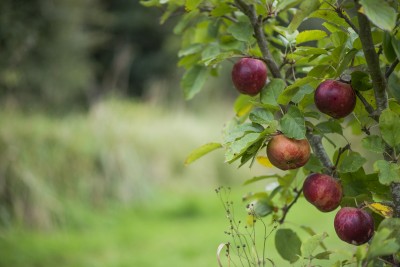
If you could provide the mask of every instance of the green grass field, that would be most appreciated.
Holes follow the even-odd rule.
[[[0,124],[9,126],[0,129],[0,144],[2,148],[0,174],[11,178],[10,187],[14,203],[15,220],[9,220],[2,205],[1,217],[3,224],[0,229],[0,267],[138,267],[185,266],[198,267],[217,266],[216,255],[217,248],[220,243],[232,241],[224,232],[229,226],[221,202],[213,190],[220,185],[232,185],[232,199],[236,206],[238,220],[246,221],[246,213],[240,197],[249,191],[260,190],[266,185],[262,181],[250,186],[241,186],[242,182],[254,176],[273,171],[260,167],[238,169],[223,163],[223,151],[217,151],[185,168],[183,162],[187,154],[196,147],[211,141],[219,141],[222,126],[231,114],[223,110],[200,114],[183,110],[171,110],[126,102],[111,101],[97,105],[88,115],[74,115],[63,118],[52,118],[39,114],[24,115],[17,112],[4,112],[0,117]],[[283,227],[289,226],[295,229],[304,241],[310,236],[300,227],[304,225],[311,226],[316,233],[328,232],[328,249],[346,251],[354,250],[338,240],[333,229],[333,213],[322,214],[301,199],[289,214]],[[266,256],[274,261],[277,266],[291,266],[280,258],[274,247],[274,233],[267,240]],[[318,264],[329,267],[337,260],[333,259]],[[257,229],[257,241],[261,240],[263,233]],[[302,266],[307,263],[299,261],[293,266]],[[236,258],[236,266],[243,266]],[[273,225],[268,225],[268,231],[272,229]]]

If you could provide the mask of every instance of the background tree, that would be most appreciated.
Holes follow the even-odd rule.
[[[223,61],[238,58],[247,58],[236,63],[232,72],[233,83],[241,93],[234,104],[236,115],[224,128],[224,142],[206,144],[193,152],[185,162],[190,163],[205,154],[218,148],[224,148],[226,163],[252,164],[256,161],[268,166],[272,164],[286,172],[251,178],[246,184],[275,178],[279,183],[272,191],[254,193],[250,199],[253,207],[248,215],[258,219],[267,216],[281,225],[275,233],[276,248],[283,258],[292,263],[300,259],[307,260],[310,267],[312,260],[326,259],[333,252],[327,250],[320,254],[314,254],[315,249],[326,236],[314,235],[302,243],[289,225],[285,225],[286,216],[303,192],[302,180],[308,181],[304,185],[307,200],[323,211],[333,210],[325,204],[333,199],[342,207],[336,216],[334,224],[339,238],[354,245],[366,244],[350,259],[338,262],[335,266],[343,266],[352,262],[365,266],[381,265],[398,266],[400,246],[398,227],[400,223],[400,175],[398,161],[400,140],[396,133],[400,125],[399,84],[398,64],[400,56],[399,2],[382,0],[328,1],[265,0],[259,1],[175,0],[167,1],[150,0],[141,2],[145,5],[164,8],[162,22],[172,15],[180,14],[181,18],[174,30],[182,39],[179,66],[186,68],[181,83],[186,98],[190,99],[200,92],[209,75],[218,75]],[[250,265],[263,266],[268,262],[265,257],[246,249],[245,244],[233,248],[243,265],[243,257]],[[264,87],[258,87],[259,71],[257,60],[263,61],[268,68],[268,79]],[[324,28],[303,30],[300,26],[309,19],[316,19]],[[231,237],[241,241],[243,235],[236,224],[232,224]],[[330,194],[313,192],[317,184],[336,191]],[[308,142],[312,149],[312,155],[299,146],[299,142]],[[353,135],[357,135],[360,142],[348,142]],[[225,206],[229,218],[231,218],[230,207]]]
[[[172,52],[175,45],[168,38],[170,30],[168,24],[160,27],[153,17],[161,15],[159,11],[144,8],[136,1],[105,1],[97,0],[48,2],[43,0],[23,1],[3,0],[0,4],[0,45],[2,52],[0,56],[0,94],[3,103],[8,102],[28,109],[34,107],[50,108],[54,111],[69,111],[76,108],[87,109],[92,102],[110,94],[118,94],[130,97],[141,97],[145,95],[144,88],[150,81],[171,75],[170,66],[175,64]]]

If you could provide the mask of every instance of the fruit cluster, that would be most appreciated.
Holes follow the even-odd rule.
[[[350,84],[341,81],[333,80],[324,80],[317,88],[314,94],[314,100],[316,108],[321,112],[333,118],[338,119],[344,118],[354,110],[356,103],[356,95]],[[311,152],[309,143],[307,139],[299,140],[288,138],[279,132],[272,136],[267,145],[266,153],[272,165],[282,170],[287,170],[299,168],[303,166],[308,162]],[[348,243],[355,245],[360,245],[369,241],[374,233],[374,221],[371,215],[361,208],[347,207],[342,207],[337,213],[334,220],[334,227],[339,238]],[[305,199],[322,212],[329,212],[335,210],[340,206],[343,195],[342,187],[339,179],[323,173],[312,173],[305,180],[303,186],[303,192]],[[267,82],[267,68],[262,60],[251,58],[241,58],[234,66],[232,72],[232,81],[239,93],[255,96],[260,92]]]

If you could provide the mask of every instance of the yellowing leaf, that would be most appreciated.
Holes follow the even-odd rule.
[[[272,168],[273,166],[268,158],[264,156],[257,156],[256,161],[257,159],[257,162],[263,166],[268,168]]]
[[[254,98],[253,97],[246,95],[241,94],[236,100],[234,104],[234,108],[237,116],[240,117],[241,117],[247,114],[251,111],[253,107],[253,103],[250,101]]]
[[[366,206],[372,210],[374,212],[386,218],[391,218],[393,215],[393,209],[392,207],[379,202],[375,202],[369,203],[365,202]]]

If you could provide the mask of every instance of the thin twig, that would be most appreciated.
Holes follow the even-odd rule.
[[[263,20],[262,16],[258,17],[255,9],[253,5],[248,5],[242,0],[235,0],[236,5],[249,19],[253,27],[256,40],[263,56],[263,60],[267,65],[270,70],[273,77],[278,78],[283,78],[280,72],[279,67],[275,61],[268,47],[264,31],[263,24]]]
[[[344,12],[344,10],[340,7],[335,7],[335,10],[339,17],[343,18],[350,27],[358,34],[359,32],[359,30],[350,19]]]
[[[283,213],[282,217],[279,221],[278,220],[279,224],[283,224],[288,213],[291,208],[297,201],[301,195],[303,191],[303,187],[299,190],[298,190],[295,197],[291,203],[283,208]]]
[[[396,59],[390,66],[386,71],[385,73],[385,77],[387,80],[395,69],[399,62],[399,59]]]
[[[370,115],[371,119],[372,117],[377,123],[379,120],[379,118],[376,113],[373,107],[368,102],[361,93],[357,90],[355,90],[355,93],[360,100],[364,106],[366,110]]]

